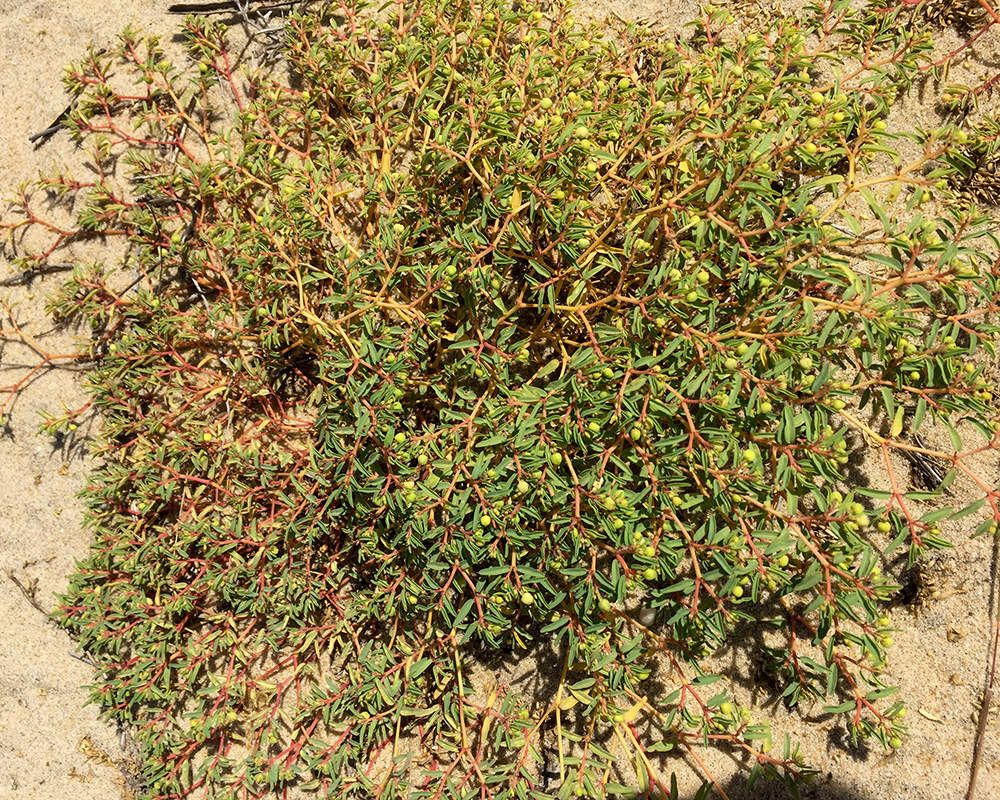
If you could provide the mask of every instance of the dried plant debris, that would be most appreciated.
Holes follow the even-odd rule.
[[[995,157],[988,162],[978,165],[959,188],[963,198],[978,205],[993,207],[1000,206],[1000,159]]]
[[[908,18],[910,24],[915,26],[926,25],[939,30],[953,28],[964,34],[989,22],[989,14],[977,0],[924,0],[924,2],[910,3],[899,0],[875,0],[871,5],[871,10],[876,13],[884,13],[906,9],[903,16]]]
[[[950,467],[944,459],[924,452],[930,449],[925,441],[918,435],[914,434],[911,438],[912,443],[923,451],[913,450],[900,450],[911,466],[911,485],[917,490],[934,492],[940,489],[949,471]]]
[[[954,170],[947,180],[948,185],[954,194],[954,201],[961,205],[987,207],[1000,206],[1000,124],[993,116],[986,116],[978,121],[967,133],[962,130],[960,138],[962,146],[943,158]],[[954,96],[950,95],[947,100],[954,101]]]
[[[914,617],[923,617],[937,604],[953,596],[965,593],[964,580],[956,584],[947,578],[953,570],[939,563],[922,562],[914,565],[902,575],[901,589],[896,598],[898,603],[907,607]],[[949,640],[956,636],[960,638],[966,634],[949,630]]]
[[[781,4],[775,0],[768,1],[764,0],[736,0],[727,6],[739,20],[743,32],[755,32],[759,33],[768,29],[773,26],[775,20],[784,18],[786,14]]]
[[[916,6],[915,13],[921,15],[925,21],[941,29],[952,28],[965,32],[983,25],[988,21],[989,17],[987,12],[978,0],[928,0]]]

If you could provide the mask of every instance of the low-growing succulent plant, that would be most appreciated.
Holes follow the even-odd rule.
[[[421,2],[375,10],[348,0],[333,17],[293,14],[286,22],[289,81],[238,79],[223,27],[195,17],[183,24],[190,62],[176,64],[126,30],[117,54],[93,54],[67,78],[80,100],[70,124],[102,171],[89,185],[56,175],[40,187],[83,199],[78,228],[21,263],[32,269],[72,237],[126,235],[126,269],[83,263],[50,305],[57,318],[90,323],[93,405],[102,415],[101,456],[85,494],[95,541],[58,613],[98,665],[92,697],[113,717],[134,725],[147,763],[149,797],[254,797],[314,790],[324,797],[669,796],[672,754],[719,744],[748,751],[757,774],[793,782],[810,773],[792,745],[772,753],[773,732],[721,688],[710,657],[738,630],[767,623],[772,636],[762,650],[787,702],[823,697],[854,734],[897,748],[904,739],[903,707],[880,677],[891,641],[875,536],[918,554],[945,545],[936,524],[954,509],[918,514],[904,480],[885,493],[845,484],[845,465],[860,441],[887,456],[929,417],[951,427],[950,479],[967,468],[953,421],[962,420],[996,446],[996,421],[975,354],[993,351],[998,274],[986,217],[970,205],[931,202],[951,197],[972,131],[894,132],[884,121],[894,97],[907,90],[930,40],[895,24],[897,12],[868,17],[840,1],[734,41],[722,35],[728,12],[708,10],[684,40],[665,40],[633,24],[614,32],[575,25],[567,8]],[[496,655],[541,653],[556,652],[558,683],[550,697],[529,697],[501,679],[486,689],[471,678]],[[26,189],[15,226],[41,221]],[[118,154],[132,170],[128,189],[109,177]],[[915,161],[899,160],[901,137],[920,146]],[[555,748],[555,779],[538,766]],[[982,484],[996,519],[997,492]],[[886,418],[880,429],[857,406]]]

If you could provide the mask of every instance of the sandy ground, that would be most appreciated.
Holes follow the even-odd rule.
[[[110,800],[128,795],[126,758],[113,725],[100,721],[96,707],[84,705],[91,669],[73,656],[74,642],[43,617],[65,586],[75,559],[85,557],[88,541],[76,495],[87,480],[86,437],[73,441],[36,435],[40,411],[79,406],[87,400],[76,372],[59,370],[39,374],[23,387],[0,445],[0,705],[0,800]],[[925,608],[917,615],[904,606],[892,612],[899,627],[888,670],[908,701],[911,737],[900,752],[886,756],[878,747],[853,749],[837,722],[823,718],[820,706],[788,712],[755,689],[744,652],[725,653],[723,664],[741,701],[759,703],[779,735],[787,732],[802,742],[805,758],[823,771],[818,782],[802,789],[803,796],[836,800],[942,799],[966,797],[975,732],[974,703],[986,682],[998,555],[993,540],[968,538],[976,523],[969,518],[946,530],[956,547],[936,557],[923,571]],[[17,185],[62,162],[85,175],[86,162],[64,133],[35,149],[26,138],[47,125],[67,105],[60,81],[63,66],[85,54],[87,45],[109,46],[126,23],[168,39],[179,19],[166,14],[166,3],[141,0],[0,0],[0,110],[0,189],[5,200]],[[27,288],[0,289],[0,298],[10,303],[16,321],[51,353],[69,352],[72,334],[46,335],[42,301],[48,287],[44,279]],[[675,29],[694,14],[694,3],[625,0],[612,4],[589,3],[598,18],[611,11],[625,18],[645,17]],[[731,799],[786,796],[780,785],[745,789],[745,763],[711,752],[704,762]],[[976,797],[1000,798],[1000,736],[995,725],[987,730]],[[932,103],[941,88],[928,84],[917,102],[902,103],[895,113],[899,124],[939,125]],[[17,383],[35,358],[29,350],[7,341],[0,350],[0,387]],[[691,797],[697,784],[690,764],[677,764],[683,797]],[[984,479],[995,486],[1000,476],[997,458],[992,454],[978,464]],[[878,489],[885,477],[879,465],[861,464],[861,477]],[[13,274],[7,251],[0,266],[0,280]],[[995,39],[989,39],[975,52],[996,53]],[[987,59],[968,65],[974,75],[988,68]],[[956,504],[971,490],[956,483]],[[0,328],[11,328],[5,311]]]

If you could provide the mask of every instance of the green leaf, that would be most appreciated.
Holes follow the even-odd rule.
[[[877,490],[864,487],[858,487],[853,491],[857,495],[882,500],[889,500],[893,495],[892,491],[885,490]]]
[[[629,787],[610,781],[604,784],[604,788],[607,793],[612,795],[632,798],[633,797],[637,797],[639,793],[637,789]]]
[[[884,687],[871,691],[866,694],[866,700],[873,701],[881,699],[897,694],[899,691],[899,687]]]
[[[429,658],[422,658],[410,665],[408,672],[410,680],[415,679],[421,675],[433,662],[433,660]]]
[[[887,267],[894,273],[899,273],[903,271],[902,262],[898,259],[878,253],[870,252],[864,256],[869,260],[881,264]]]
[[[867,202],[870,209],[882,223],[883,231],[888,233],[891,227],[890,223],[884,212],[882,204],[876,199],[869,188],[862,186],[859,190],[861,194]]]
[[[977,513],[986,503],[986,498],[981,498],[962,509],[961,509],[952,514],[949,518],[951,520],[955,520],[960,519],[971,514]]]
[[[919,521],[924,523],[931,524],[947,518],[951,517],[954,512],[954,509],[950,507],[946,507],[929,512],[921,516]]]
[[[852,215],[842,210],[841,209],[840,214],[841,217],[847,224],[856,238],[861,236],[861,226],[857,219]]]
[[[914,433],[918,431],[921,425],[927,410],[927,402],[925,397],[921,396],[918,400],[914,414],[911,429]]]
[[[904,528],[888,545],[884,553],[886,557],[890,556],[910,535],[910,532],[908,528]]]
[[[952,446],[956,453],[961,452],[963,447],[962,439],[956,430],[949,422],[945,421],[944,424],[949,436]]]
[[[636,753],[634,760],[636,778],[638,791],[641,793],[645,793],[649,791],[650,787],[649,774],[645,764],[645,761],[641,754]]]
[[[818,584],[823,578],[823,574],[819,566],[818,562],[813,562],[806,574],[799,582],[795,584],[795,591],[799,592],[803,592]]]
[[[782,417],[776,435],[776,441],[780,444],[790,444],[797,439],[794,407],[790,404],[786,404],[782,410]]]
[[[845,179],[843,175],[837,174],[831,174],[823,177],[802,186],[799,190],[810,195],[815,193],[817,189],[829,186],[843,183]]]
[[[465,618],[474,605],[475,603],[474,598],[470,598],[461,606],[452,623],[452,627],[459,628],[462,624]]]
[[[399,712],[402,717],[410,717],[423,718],[437,713],[437,707],[418,708],[406,706],[405,705],[400,707]]]
[[[710,183],[706,190],[705,198],[707,203],[713,203],[718,197],[721,191],[722,183],[721,176],[717,175]]]
[[[945,475],[937,489],[940,492],[947,491],[958,475],[958,470],[953,468]]]
[[[891,390],[885,386],[879,387],[879,389],[886,414],[889,418],[894,418],[895,414],[895,402]]]
[[[546,377],[559,368],[562,363],[560,359],[552,359],[534,375],[534,379],[538,380]]]

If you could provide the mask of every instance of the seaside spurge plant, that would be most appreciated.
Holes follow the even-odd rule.
[[[671,796],[671,758],[715,746],[743,753],[754,774],[794,781],[810,774],[792,742],[773,750],[771,727],[739,706],[711,656],[739,639],[755,641],[753,659],[787,703],[820,698],[853,735],[897,748],[905,737],[904,707],[881,677],[892,637],[881,551],[945,547],[937,523],[957,511],[930,506],[893,468],[893,450],[936,456],[979,483],[996,519],[998,495],[966,466],[959,421],[997,445],[986,375],[973,355],[993,351],[998,274],[984,215],[948,199],[976,131],[892,132],[883,118],[919,66],[928,37],[895,24],[895,12],[866,18],[840,2],[730,44],[723,12],[709,12],[676,43],[634,27],[602,33],[577,27],[564,7],[407,3],[372,14],[359,2],[332,16],[287,19],[287,83],[238,78],[224,29],[195,17],[183,25],[191,63],[178,64],[126,31],[118,53],[91,57],[67,78],[80,103],[70,126],[92,149],[101,177],[87,185],[55,176],[39,188],[79,198],[79,228],[59,236],[127,235],[125,269],[82,263],[50,306],[58,319],[89,322],[92,400],[102,419],[100,458],[86,494],[95,541],[58,611],[97,666],[92,699],[136,729],[152,797],[464,797]],[[844,474],[851,453],[865,448],[886,464],[891,490],[852,489]],[[955,452],[935,453],[910,438],[929,419],[950,427]],[[553,678],[542,696],[511,677],[524,657]],[[104,174],[119,155],[132,171],[124,189]],[[12,231],[39,218],[27,189]],[[35,268],[64,241],[21,263]]]

